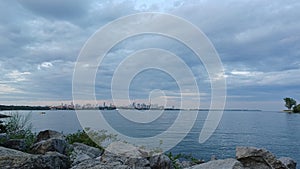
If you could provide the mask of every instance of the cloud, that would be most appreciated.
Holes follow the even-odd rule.
[[[249,71],[241,71],[235,70],[231,71],[228,75],[227,74],[228,78],[229,87],[234,87],[238,85],[251,86],[279,86],[277,87],[284,86],[294,86],[300,83],[300,69],[292,69],[294,70],[273,71],[269,72]]]
[[[177,0],[165,2],[157,1],[104,1],[54,0],[50,1],[24,0],[14,0],[0,2],[0,70],[3,75],[0,79],[0,88],[2,93],[7,93],[1,100],[42,100],[67,100],[72,98],[72,76],[77,57],[86,40],[102,26],[120,17],[142,11],[151,11],[171,13],[183,18],[199,27],[209,38],[218,52],[225,68],[225,74],[228,84],[228,99],[246,104],[249,99],[255,101],[272,103],[284,96],[299,92],[300,61],[298,61],[300,54],[300,38],[299,34],[300,24],[298,17],[300,13],[300,3],[294,0],[286,2],[281,1],[271,2],[266,0],[258,1],[201,1]],[[210,86],[208,76],[204,66],[190,50],[180,42],[168,38],[155,35],[144,35],[130,38],[116,45],[108,54],[103,61],[102,66],[98,69],[96,90],[99,99],[106,98],[109,93],[110,86],[106,82],[110,81],[117,66],[125,58],[137,50],[148,48],[160,48],[165,49],[179,56],[192,70],[202,93],[210,93]],[[174,80],[156,72],[151,71],[133,80],[134,97],[139,98],[149,97],[147,93],[152,87],[169,90],[169,97],[176,97],[171,93],[178,93],[178,88],[174,84]],[[159,26],[165,29],[175,29],[167,27],[163,23]],[[189,85],[189,79],[185,80],[185,85]],[[235,103],[228,103],[234,106],[239,104]],[[252,102],[249,107],[256,106]],[[82,82],[84,88],[86,83]]]
[[[238,71],[235,70],[230,72],[232,75],[244,75],[248,76],[252,74],[251,72],[247,71]]]
[[[27,80],[26,77],[26,76],[32,74],[29,72],[20,72],[17,70],[13,70],[13,71],[5,75],[5,76],[14,82],[18,82]]]
[[[44,62],[40,64],[39,64],[37,68],[39,70],[43,69],[41,68],[47,68],[45,69],[50,68],[54,65],[50,62]]]
[[[1,95],[5,94],[18,93],[23,93],[21,91],[11,86],[4,84],[0,84],[0,94],[3,94]]]

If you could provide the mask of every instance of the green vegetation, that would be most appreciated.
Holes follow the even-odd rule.
[[[107,135],[107,131],[103,130],[97,131],[92,131],[88,128],[86,128],[85,131],[80,131],[80,130],[75,133],[67,135],[66,138],[69,144],[73,144],[75,142],[81,143],[94,147],[98,148],[101,150],[104,148],[99,145],[102,145],[103,142],[108,141],[115,141],[117,137],[116,135],[108,134]],[[93,139],[93,140],[89,137],[90,135]]]
[[[297,103],[295,99],[291,98],[286,98],[282,99],[285,101],[285,107],[287,107],[290,112],[296,113],[300,113],[300,104],[297,105]]]
[[[290,109],[297,104],[295,100],[292,98],[285,98],[283,99],[285,102],[285,107],[289,108],[288,109],[288,110],[292,110]]]
[[[204,162],[205,161],[194,158],[192,155],[188,155],[180,153],[175,155],[174,155],[170,152],[166,154],[172,162],[174,168],[177,169],[181,169],[181,168],[177,162],[178,160],[183,159],[189,161],[190,161],[194,164],[192,165],[200,164]]]
[[[300,113],[300,104],[297,105],[293,107],[293,112],[296,113]]]
[[[10,139],[25,139],[26,147],[28,148],[34,143],[36,136],[31,130],[32,128],[32,124],[30,120],[31,116],[31,112],[26,115],[22,115],[17,112],[14,113],[10,113],[10,117],[11,116],[6,122],[5,127],[5,131]]]

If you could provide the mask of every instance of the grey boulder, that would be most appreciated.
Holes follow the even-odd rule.
[[[292,158],[286,157],[282,157],[278,159],[280,161],[287,167],[290,169],[296,169],[296,164],[297,164]]]
[[[45,154],[46,152],[53,151],[63,154],[67,153],[66,152],[66,149],[68,146],[67,142],[64,140],[55,138],[51,138],[47,140],[43,140],[32,145],[31,150],[32,153],[37,154]]]
[[[150,157],[150,165],[151,169],[162,169],[160,168],[169,169],[173,169],[173,165],[171,160],[166,155],[162,154],[161,154],[159,155],[158,155]]]
[[[171,169],[173,168],[171,160],[167,156],[158,154],[154,156],[150,157],[149,151],[134,146],[127,143],[119,142],[115,142],[108,146],[108,147],[103,153],[100,157],[96,157],[100,151],[91,150],[96,153],[88,154],[82,150],[83,146],[79,144],[75,144],[74,151],[77,151],[76,155],[71,155],[71,159],[73,160],[73,164],[72,169],[112,169],[110,168],[119,169],[162,169],[160,168],[167,169]]]
[[[57,168],[61,169],[65,169],[69,168],[69,161],[67,156],[60,154],[56,152],[49,152],[44,155],[34,155],[22,152],[17,150],[9,149],[4,147],[0,147],[0,168],[3,169],[46,169],[44,168],[51,169],[57,169]]]
[[[8,139],[10,140],[6,140],[2,145],[5,147],[17,150],[24,151],[26,150],[26,146],[25,139]]]
[[[189,169],[244,169],[243,165],[240,162],[235,159],[230,158],[228,159],[220,160],[216,160],[210,161],[206,163],[201,164],[190,167]]]
[[[73,166],[82,162],[89,159],[94,159],[99,157],[103,154],[103,150],[99,150],[98,148],[88,146],[84,144],[80,143],[74,143],[70,148],[72,152],[71,151],[70,159],[72,163],[72,167]]]
[[[63,134],[56,131],[50,130],[45,130],[40,132],[39,132],[36,139],[36,143],[41,141],[43,140],[47,140],[51,138],[61,139],[64,140],[65,138],[65,136]]]
[[[236,157],[243,165],[246,169],[288,169],[287,167],[270,152],[265,149],[261,149],[253,147],[237,147],[236,150]]]

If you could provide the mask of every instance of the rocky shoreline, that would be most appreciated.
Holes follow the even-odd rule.
[[[236,157],[227,159],[213,160],[205,163],[197,164],[191,161],[173,161],[167,156],[163,154],[160,154],[149,156],[149,152],[144,150],[122,142],[117,142],[113,143],[116,152],[101,150],[97,148],[91,147],[81,143],[68,144],[65,139],[65,136],[58,132],[49,130],[41,131],[37,136],[36,141],[30,148],[29,152],[23,152],[25,149],[25,142],[21,139],[8,139],[0,145],[0,168],[3,169],[84,169],[109,169],[113,168],[120,169],[172,169],[177,168],[200,169],[296,169],[296,162],[292,159],[288,157],[284,157],[278,158],[270,152],[266,150],[252,147],[236,147]]]

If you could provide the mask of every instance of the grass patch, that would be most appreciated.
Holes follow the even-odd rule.
[[[14,113],[10,113],[11,118],[10,116],[5,122],[5,130],[7,135],[9,139],[24,139],[25,141],[26,147],[26,151],[29,150],[30,146],[33,144],[36,138],[36,134],[32,132],[31,113],[24,115],[17,112],[12,112]]]

